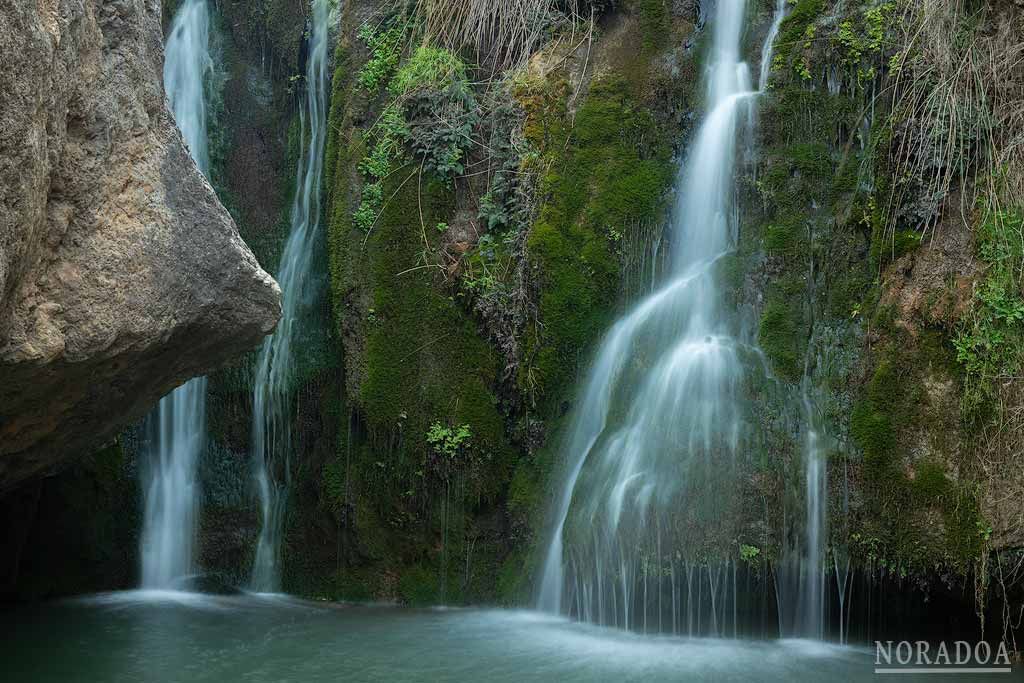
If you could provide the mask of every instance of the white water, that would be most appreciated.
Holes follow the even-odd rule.
[[[308,286],[315,242],[320,231],[321,213],[321,191],[326,124],[327,50],[330,11],[328,0],[312,0],[312,23],[307,60],[300,157],[297,166],[295,195],[292,208],[290,233],[283,252],[277,277],[282,291],[282,317],[275,333],[264,341],[257,362],[253,399],[254,406],[252,440],[256,487],[259,500],[262,523],[251,579],[251,589],[262,592],[277,592],[280,588],[280,552],[290,476],[292,402],[294,398],[291,384],[295,368],[294,345],[304,307],[309,298]]]
[[[720,0],[712,20],[714,34],[706,82],[707,112],[678,177],[678,201],[674,211],[672,271],[666,285],[643,301],[614,325],[603,341],[586,380],[567,442],[567,476],[555,506],[550,540],[543,566],[538,604],[544,611],[569,613],[585,620],[639,630],[668,630],[695,635],[736,635],[738,620],[737,562],[708,563],[704,549],[722,541],[716,528],[738,500],[734,469],[753,441],[744,396],[746,375],[764,371],[760,354],[724,301],[719,283],[721,267],[735,247],[738,219],[734,196],[734,175],[740,124],[750,120],[755,91],[740,52],[747,4],[742,0]],[[780,27],[785,3],[781,1],[762,53],[761,82],[766,84],[774,39]]]
[[[195,469],[206,440],[205,418],[206,378],[194,378],[163,398],[147,420],[149,447],[143,466],[144,503],[145,507],[141,546],[142,568],[142,585],[147,588],[166,588],[192,572],[196,527],[198,491]],[[164,84],[169,107],[197,166],[205,176],[209,168],[204,80],[212,65],[209,50],[209,11],[205,0],[186,0],[174,18],[166,43],[164,71]]]
[[[803,393],[807,428],[805,450],[805,515],[804,554],[803,565],[805,569],[804,584],[799,592],[801,606],[796,633],[821,640],[824,636],[824,597],[825,587],[823,563],[825,532],[826,475],[824,439],[814,405],[807,390]]]
[[[763,92],[767,87],[772,67],[772,58],[775,39],[777,38],[782,23],[785,18],[785,12],[788,0],[777,0],[774,17],[767,36],[762,48],[760,70],[758,86],[759,90]]]

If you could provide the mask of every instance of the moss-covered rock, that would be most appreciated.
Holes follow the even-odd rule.
[[[672,178],[671,143],[663,137],[659,141],[657,125],[636,94],[636,86],[615,73],[594,81],[570,128],[558,103],[564,103],[566,83],[535,83],[520,95],[526,101],[531,142],[547,156],[540,191],[546,198],[527,243],[539,280],[540,295],[537,327],[527,335],[527,352],[531,360],[522,371],[521,385],[549,397],[562,396],[588,358],[590,346],[608,324],[618,298],[620,242],[627,225],[657,219]]]
[[[522,591],[522,575],[513,582],[510,567],[523,571],[546,496],[548,460],[531,456],[541,428],[530,407],[540,405],[543,416],[554,415],[617,304],[623,236],[633,223],[658,221],[671,180],[671,158],[677,124],[650,111],[657,71],[651,68],[664,43],[659,34],[670,22],[664,3],[640,3],[615,19],[613,50],[594,39],[593,56],[602,73],[570,84],[568,65],[539,77],[534,70],[456,98],[489,146],[468,148],[459,155],[469,167],[489,169],[485,182],[478,172],[450,177],[434,162],[428,139],[416,136],[406,93],[455,92],[436,86],[434,74],[462,74],[454,56],[427,46],[407,50],[401,13],[360,29],[361,9],[346,9],[336,59],[326,164],[328,239],[334,321],[344,349],[346,432],[336,455],[321,470],[319,499],[342,529],[343,546],[338,559],[346,575],[367,577],[374,595],[416,603],[471,600],[507,601]],[[469,436],[450,449],[430,434],[464,429]],[[388,32],[396,39],[385,61],[379,36]],[[650,35],[642,50],[619,49],[646,34]],[[584,48],[569,57],[586,67]]]

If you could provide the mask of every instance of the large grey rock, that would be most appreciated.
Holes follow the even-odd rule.
[[[146,413],[161,395],[193,376],[205,374],[232,357],[255,346],[275,326],[280,313],[280,291],[239,237],[234,223],[190,159],[165,105],[161,77],[163,56],[159,0],[15,0],[0,3],[0,241],[0,492],[29,477],[57,468],[66,458],[88,452]]]

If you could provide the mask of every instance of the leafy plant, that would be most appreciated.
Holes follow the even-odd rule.
[[[422,159],[426,169],[436,172],[442,180],[450,184],[453,178],[464,171],[465,158],[472,143],[472,131],[479,122],[478,106],[467,81],[465,65],[453,54],[445,50],[421,45],[398,72],[389,87],[390,92],[400,101],[403,115],[408,124],[408,141],[414,153]]]
[[[462,448],[467,445],[472,435],[470,427],[467,423],[456,427],[445,426],[441,421],[435,421],[430,427],[425,438],[437,454],[450,458],[456,457]]]
[[[366,44],[370,51],[370,57],[357,76],[357,80],[360,86],[368,92],[375,93],[388,81],[398,64],[401,53],[401,45],[404,31],[402,25],[397,23],[379,32],[369,24],[364,24],[359,30],[358,35]]]
[[[365,179],[360,204],[353,217],[355,224],[365,232],[369,231],[376,219],[383,204],[383,180],[392,172],[395,160],[400,154],[407,131],[404,121],[396,108],[392,106],[386,109],[374,127],[370,130],[369,135],[373,142],[370,152],[358,165]]]
[[[1024,215],[1018,212],[990,211],[977,230],[978,255],[988,267],[976,291],[971,313],[964,320],[954,340],[958,360],[965,372],[963,400],[964,414],[970,419],[980,417],[985,407],[995,396],[997,381],[1020,372],[1024,350],[1024,296],[1022,290],[1021,273],[1024,268]]]
[[[364,179],[360,204],[353,215],[354,224],[367,233],[377,220],[384,203],[383,182],[393,171],[406,143],[422,159],[424,168],[435,173],[448,184],[464,170],[464,160],[471,141],[471,131],[478,121],[477,107],[468,83],[464,64],[452,53],[422,45],[396,73],[400,48],[390,41],[402,39],[394,27],[381,34],[361,33],[373,50],[373,56],[360,74],[360,83],[369,90],[380,88],[382,78],[393,73],[387,90],[394,98],[367,134],[371,142],[368,154],[358,165]]]

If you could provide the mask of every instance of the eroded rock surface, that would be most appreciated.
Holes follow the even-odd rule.
[[[29,0],[0,4],[0,209],[0,491],[59,466],[67,458],[88,452],[146,413],[161,395],[193,376],[203,374],[252,347],[274,328],[280,313],[280,290],[239,237],[234,223],[191,160],[165,106],[161,77],[163,56],[159,0]]]

